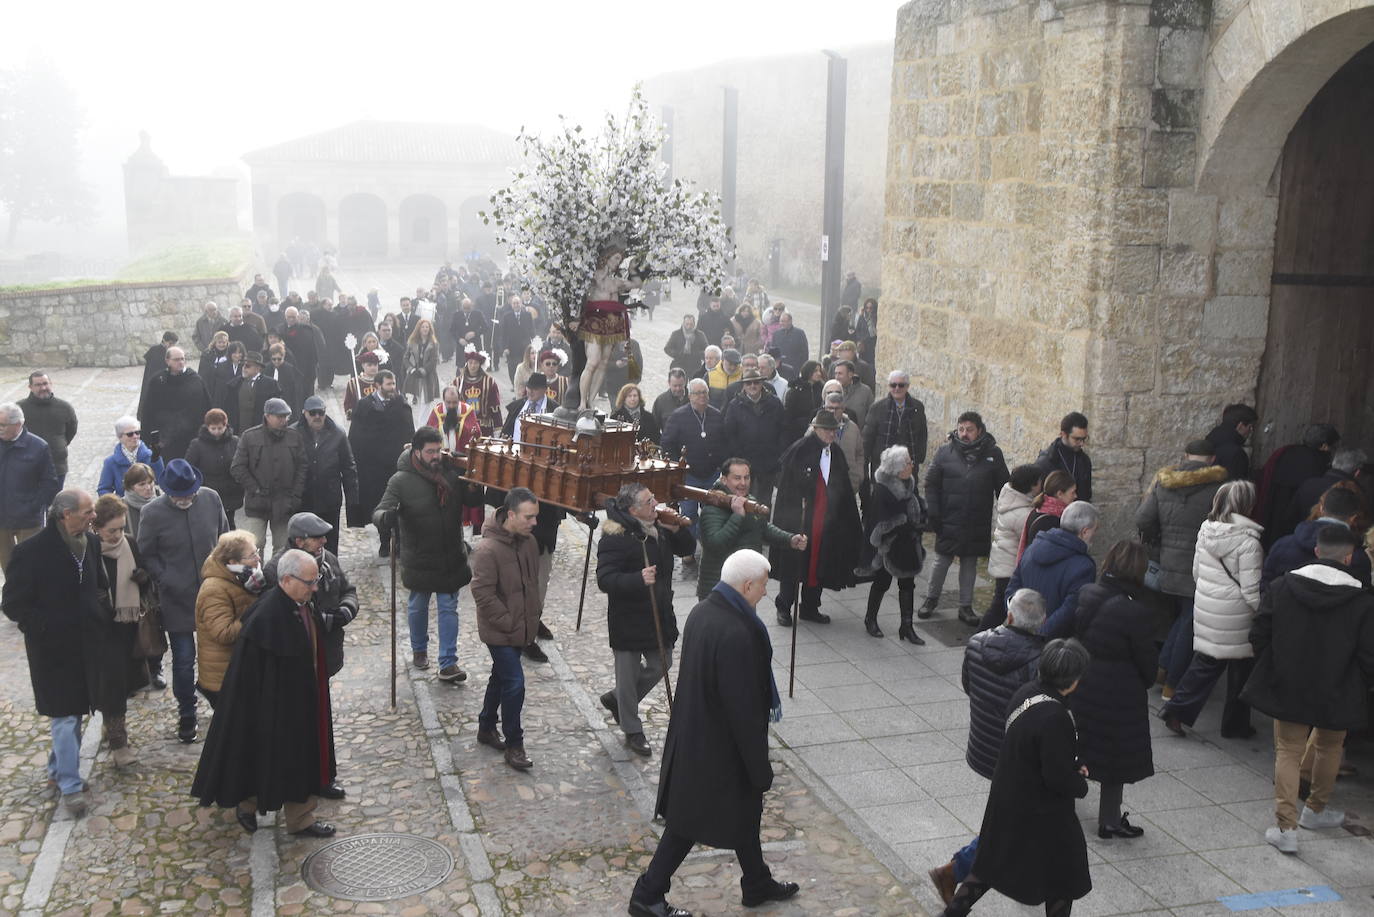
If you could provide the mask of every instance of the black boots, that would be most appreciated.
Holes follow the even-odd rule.
[[[883,595],[870,591],[868,598],[866,614],[864,624],[868,634],[876,638],[882,638],[884,635],[877,623],[877,616]]]
[[[917,645],[924,645],[925,641],[917,635],[912,624],[914,605],[914,589],[910,590],[899,590],[899,603],[901,622],[899,629],[899,640],[905,640]]]

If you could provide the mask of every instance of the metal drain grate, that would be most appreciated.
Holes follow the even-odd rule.
[[[335,898],[359,901],[379,901],[399,899],[426,891],[444,881],[454,869],[454,857],[443,845],[426,838],[410,834],[382,833],[356,836],[330,843],[308,856],[301,867],[302,878],[312,889]]]

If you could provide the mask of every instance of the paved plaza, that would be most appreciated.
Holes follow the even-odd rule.
[[[340,558],[359,586],[362,614],[348,629],[345,669],[333,680],[339,775],[349,797],[320,807],[344,837],[377,832],[413,833],[436,840],[454,854],[455,870],[430,891],[399,900],[355,903],[315,893],[300,878],[303,859],[326,842],[294,839],[270,823],[250,838],[226,811],[197,808],[187,793],[201,745],[178,744],[171,691],[140,694],[130,705],[129,730],[141,763],[116,771],[93,725],[82,748],[94,805],[86,818],[71,822],[44,785],[48,722],[34,715],[22,640],[11,622],[0,623],[0,914],[619,914],[663,827],[650,819],[668,714],[661,690],[652,693],[644,719],[654,758],[632,756],[595,699],[612,684],[603,596],[590,583],[580,632],[575,627],[587,529],[565,521],[545,618],[554,634],[547,666],[527,662],[526,745],[534,770],[517,774],[475,741],[476,715],[489,668],[466,589],[461,597],[459,655],[470,680],[454,688],[409,668],[402,606],[396,710],[389,707],[389,568],[377,564],[372,530],[346,530]],[[770,625],[785,717],[773,730],[774,787],[765,800],[763,847],[776,876],[802,883],[801,895],[764,913],[854,915],[939,913],[940,903],[924,875],[978,830],[988,785],[963,763],[968,711],[958,676],[968,629],[955,620],[952,594],[932,621],[916,623],[927,646],[898,643],[895,590],[883,607],[884,640],[868,638],[862,624],[865,589],[825,596],[831,625],[802,624],[797,634],[795,697],[787,698],[790,631]],[[1348,828],[1302,833],[1297,857],[1284,856],[1263,842],[1263,828],[1272,823],[1272,750],[1266,718],[1256,714],[1259,735],[1247,741],[1221,739],[1215,703],[1187,738],[1177,738],[1155,723],[1155,777],[1126,789],[1125,807],[1146,833],[1139,841],[1099,841],[1095,833],[1096,792],[1081,802],[1094,888],[1074,914],[1229,914],[1228,896],[1330,886],[1342,901],[1285,905],[1273,897],[1247,914],[1374,915],[1374,845],[1361,828],[1374,825],[1374,760],[1365,744],[1351,751],[1362,776],[1339,782],[1332,804],[1350,811]],[[76,404],[83,428],[72,449],[70,483],[92,486],[113,443],[112,421],[135,405],[141,369],[74,369],[53,370],[55,392]],[[678,874],[670,900],[699,914],[740,913],[737,869],[729,853],[698,850]],[[695,297],[682,296],[635,325],[646,359],[646,394],[657,395],[668,364],[661,345]],[[342,274],[345,287],[361,295],[376,285],[388,303],[417,284],[427,269]],[[1035,913],[993,893],[974,912],[991,916]],[[694,582],[679,575],[676,608],[681,623],[694,603]],[[23,394],[23,372],[0,373],[0,401]],[[342,381],[326,399],[337,419]],[[985,603],[991,584],[980,580],[979,601]]]

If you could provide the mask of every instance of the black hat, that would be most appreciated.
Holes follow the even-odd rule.
[[[248,351],[245,356],[243,362],[246,364],[250,363],[255,364],[261,367],[265,366],[264,360],[262,354],[257,351]]]
[[[292,515],[288,522],[287,532],[288,538],[325,536],[333,530],[333,526],[314,514],[306,511]]]
[[[526,384],[527,389],[548,389],[548,381],[544,373],[534,372],[529,375]]]

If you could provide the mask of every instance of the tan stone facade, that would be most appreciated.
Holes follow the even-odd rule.
[[[980,410],[1012,461],[1029,461],[1056,434],[1059,417],[1078,408],[1090,416],[1096,496],[1119,531],[1155,468],[1175,459],[1186,439],[1206,433],[1228,401],[1254,402],[1266,343],[1279,195],[1275,170],[1286,138],[1310,100],[1351,56],[1374,40],[1374,1],[1351,0],[913,0],[898,12],[889,144],[879,365],[909,367],[938,442],[962,410]],[[1291,420],[1255,445],[1266,450],[1297,437]]]

